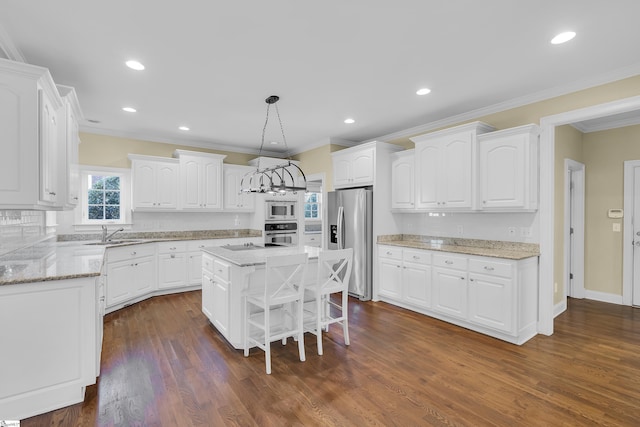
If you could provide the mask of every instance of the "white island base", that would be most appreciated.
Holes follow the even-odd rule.
[[[317,259],[320,249],[315,247],[296,247],[252,249],[232,251],[223,247],[209,247],[203,248],[202,267],[202,311],[216,328],[235,349],[242,349],[244,345],[244,318],[245,320],[243,293],[245,289],[260,288],[264,286],[265,261],[268,256],[290,255],[306,252],[310,258],[306,278],[306,283],[312,283],[316,281],[317,267]]]

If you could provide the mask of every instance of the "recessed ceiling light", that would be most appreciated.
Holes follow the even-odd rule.
[[[569,32],[564,32],[559,34],[554,37],[551,41],[552,44],[561,44],[566,42],[572,39],[576,36],[576,33],[571,31],[567,31]]]
[[[145,69],[145,66],[139,62],[135,60],[130,60],[125,62],[125,64],[130,68],[134,70],[140,71]]]
[[[179,126],[179,130],[185,131],[189,131],[190,129],[189,127],[185,126]]]
[[[271,141],[270,144],[273,145],[277,145],[280,143],[277,141]]]
[[[355,120],[351,118],[348,118],[344,120],[344,123],[348,124],[352,124],[355,123]]]
[[[131,107],[123,107],[122,109],[123,111],[133,113],[137,112],[137,110],[135,108]]]
[[[430,93],[432,91],[428,88],[421,88],[415,93],[418,95],[425,95]]]

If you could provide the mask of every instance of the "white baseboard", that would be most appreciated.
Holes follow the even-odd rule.
[[[612,294],[598,291],[586,290],[585,288],[585,298],[587,299],[616,304],[623,305],[623,299],[622,295]]]
[[[567,307],[567,302],[565,297],[561,302],[555,305],[553,311],[553,316],[554,318],[566,311]]]

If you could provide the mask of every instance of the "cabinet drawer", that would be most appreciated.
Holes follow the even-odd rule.
[[[206,247],[217,246],[219,245],[215,242],[220,239],[205,239],[203,240],[194,240],[188,241],[186,242],[187,246],[187,251],[191,252],[194,251],[199,251],[203,248]]]
[[[170,241],[164,242],[157,243],[158,247],[158,253],[161,254],[174,253],[181,252],[185,252],[187,247],[187,242],[183,241]]]
[[[506,261],[499,261],[480,259],[475,259],[473,258],[469,260],[469,271],[475,273],[488,274],[496,276],[500,276],[509,278],[512,277],[512,269],[513,263]]]
[[[213,273],[214,265],[214,260],[212,256],[208,254],[204,253],[202,257],[202,267],[203,269],[209,271],[207,272]]]
[[[401,247],[389,246],[379,246],[379,251],[378,253],[379,257],[389,258],[397,260],[401,260],[402,258],[402,249]]]
[[[439,254],[433,256],[433,265],[436,266],[455,269],[463,270],[467,270],[467,258],[462,256],[452,255],[443,255]]]
[[[131,258],[135,258],[147,256],[155,256],[155,245],[153,242],[152,244],[132,245],[121,247],[113,247],[107,249],[107,262],[109,263],[133,259]]]
[[[406,247],[403,251],[403,261],[406,262],[429,265],[431,262],[432,254],[428,252],[422,250],[406,249]]]
[[[214,276],[221,279],[225,281],[229,281],[230,273],[230,267],[229,265],[218,260],[214,260],[213,265],[213,270]]]

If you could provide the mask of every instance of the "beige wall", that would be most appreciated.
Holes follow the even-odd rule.
[[[640,125],[585,134],[583,138],[583,151],[586,168],[585,239],[585,289],[618,295],[622,295],[622,257],[623,251],[622,240],[623,232],[612,232],[613,223],[620,223],[622,228],[622,219],[611,219],[607,217],[608,209],[623,209],[623,173],[625,160],[640,160]],[[626,215],[632,214],[626,211]]]
[[[566,175],[564,169],[564,163],[565,159],[570,159],[584,164],[583,153],[583,134],[575,128],[569,125],[556,127],[556,134],[554,175],[555,179],[554,210],[554,282],[558,284],[557,289],[554,294],[554,304],[561,302],[563,297],[563,291],[568,284],[565,281],[564,258],[564,188]]]
[[[174,150],[179,149],[228,155],[224,160],[225,163],[246,165],[248,160],[253,159],[256,155],[215,150],[209,150],[201,148],[131,139],[86,133],[80,133],[81,143],[79,149],[79,163],[85,165],[108,167],[130,168],[130,162],[126,155],[131,154],[149,155],[163,157],[172,157]]]
[[[306,175],[324,172],[325,174],[325,180],[324,184],[327,191],[333,191],[333,167],[331,153],[346,148],[335,144],[329,144],[301,153],[295,156],[295,160],[300,161],[300,166]]]

